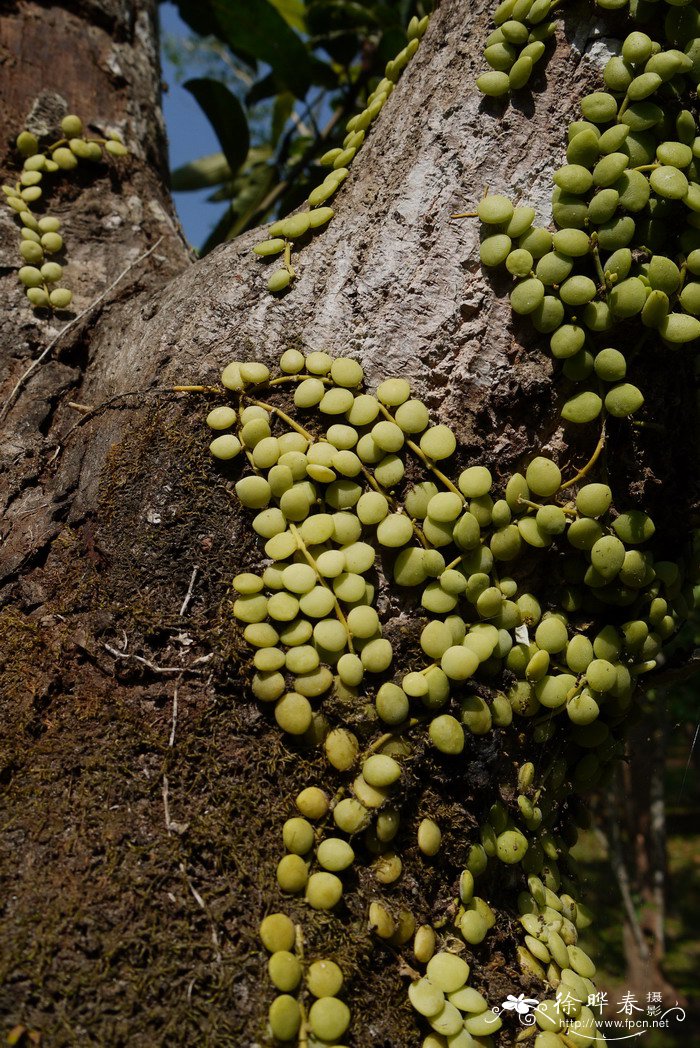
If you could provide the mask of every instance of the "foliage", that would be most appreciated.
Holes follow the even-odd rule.
[[[318,180],[316,166],[319,157],[342,142],[345,122],[358,104],[364,104],[383,73],[386,62],[407,43],[405,27],[412,15],[422,16],[433,6],[426,0],[245,0],[176,0],[180,15],[193,31],[211,44],[209,75],[183,85],[193,93],[218,135],[222,151],[192,160],[172,173],[172,187],[177,191],[211,188],[211,202],[229,201],[229,206],[201,249],[205,251],[298,206]],[[229,109],[230,125],[221,114]]]

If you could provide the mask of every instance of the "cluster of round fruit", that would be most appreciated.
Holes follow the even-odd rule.
[[[474,1037],[488,1037],[502,1027],[502,1019],[490,1009],[486,1000],[477,990],[468,985],[470,970],[469,964],[457,953],[441,951],[433,954],[427,963],[426,974],[421,978],[412,982],[408,991],[409,999],[416,1012],[426,1018],[432,1030],[437,1034],[448,1039],[447,1043],[456,1048],[474,1048]]]
[[[266,568],[236,576],[233,611],[255,651],[252,690],[261,701],[274,703],[276,721],[284,731],[322,748],[331,769],[349,776],[329,812],[328,797],[314,786],[282,829],[286,853],[276,871],[281,891],[301,895],[312,909],[333,909],[343,897],[342,873],[356,860],[359,833],[378,885],[395,885],[404,869],[394,841],[399,831],[402,767],[415,753],[414,734],[423,730],[434,749],[449,759],[463,753],[467,739],[528,719],[535,748],[559,733],[566,755],[534,781],[534,766],[528,762],[520,769],[512,811],[492,805],[462,878],[462,906],[455,932],[471,947],[482,941],[495,919],[487,901],[473,897],[473,881],[494,859],[542,881],[550,893],[562,883],[556,857],[575,867],[567,852],[576,839],[556,832],[563,804],[597,783],[621,749],[617,730],[630,706],[637,676],[653,667],[663,644],[687,613],[679,568],[642,548],[655,534],[652,519],[639,509],[616,513],[608,485],[581,481],[571,499],[556,463],[541,455],[511,477],[498,498],[488,468],[477,465],[446,475],[457,441],[447,425],[431,425],[428,411],[403,378],[386,379],[372,395],[362,391],[363,370],[353,359],[286,350],[277,377],[261,362],[232,362],[221,375],[232,400],[210,412],[211,452],[222,463],[245,454],[252,471],[235,482],[239,500],[256,513],[252,527],[265,542]],[[397,585],[415,590],[429,619],[417,637],[428,664],[408,668],[397,682],[384,679],[374,691],[375,718],[368,716],[366,742],[342,725],[333,727],[312,701],[330,693],[352,703],[362,685],[391,668],[393,650],[376,613],[378,548],[387,554],[383,569]],[[547,896],[540,946],[524,947],[521,960],[540,970],[547,950],[551,956],[546,975],[553,987],[560,971],[577,970],[558,947],[561,909]],[[369,925],[378,936],[396,945],[427,938],[408,910],[397,912],[376,899],[369,907]],[[505,564],[517,574],[522,554],[550,557],[555,550],[549,594],[539,599],[501,570]],[[418,828],[419,851],[430,857],[440,848],[440,829],[428,818]],[[406,455],[411,455],[429,479],[404,482]],[[296,419],[280,405],[280,394],[292,387]],[[311,823],[330,814],[335,826],[331,837]],[[592,636],[584,625],[593,617],[599,623]],[[324,423],[321,429],[309,417],[314,411]],[[371,742],[378,721],[384,734]]]
[[[93,162],[102,160],[103,148],[112,156],[121,157],[128,153],[118,133],[112,133],[106,140],[86,139],[81,119],[75,115],[68,115],[61,121],[62,138],[42,150],[36,136],[28,131],[21,132],[16,141],[17,149],[24,159],[22,172],[16,185],[2,185],[8,206],[16,213],[21,225],[19,249],[23,262],[18,275],[26,290],[27,297],[34,307],[64,309],[71,305],[72,291],[58,284],[63,275],[63,266],[48,256],[60,255],[64,248],[63,239],[59,232],[61,223],[56,217],[35,215],[31,207],[42,198],[41,183],[45,175],[74,169],[81,159]]]
[[[306,960],[293,922],[287,915],[279,912],[270,914],[261,922],[260,935],[265,949],[269,952],[268,971],[271,982],[280,993],[272,1002],[269,1009],[269,1021],[272,1034],[278,1040],[286,1043],[296,1039],[301,1043],[309,1043],[309,1036],[326,1045],[335,1045],[344,1034],[350,1022],[350,1011],[346,1003],[338,997],[343,987],[343,972],[336,962],[330,959]],[[306,999],[313,998],[307,1014]]]
[[[350,118],[346,125],[346,134],[341,147],[331,149],[321,157],[320,163],[332,169],[321,184],[310,192],[307,201],[309,209],[273,223],[268,230],[268,238],[253,248],[254,253],[263,258],[283,255],[283,265],[272,273],[268,281],[268,290],[274,293],[280,292],[287,288],[296,275],[291,259],[292,245],[311,231],[321,228],[333,217],[334,211],[327,203],[349,174],[349,167],[365,139],[366,133],[383,108],[402,72],[417,50],[428,26],[429,16],[421,18],[414,16],[407,27],[408,44],[386,65],[384,77],[368,97],[365,109]]]
[[[484,94],[491,97],[498,97],[522,88],[528,83],[535,65],[544,55],[546,41],[554,34],[555,24],[547,19],[557,5],[555,0],[503,0],[494,11],[493,18],[497,28],[487,39],[484,56],[491,69],[477,78],[476,86]]]
[[[512,308],[518,314],[530,316],[537,331],[548,334],[552,355],[563,362],[564,378],[584,387],[566,400],[561,413],[566,422],[587,423],[604,413],[623,418],[637,412],[645,400],[639,388],[626,380],[628,360],[620,350],[609,345],[611,329],[635,319],[672,349],[700,338],[700,334],[700,262],[700,139],[692,106],[700,71],[700,17],[696,10],[681,20],[673,7],[674,41],[685,48],[664,50],[644,32],[634,31],[623,41],[621,55],[610,57],[604,72],[606,90],[586,95],[580,103],[584,119],[569,125],[567,163],[555,171],[552,204],[556,233],[534,225],[535,211],[527,206],[515,207],[500,194],[483,197],[476,211],[484,225],[480,256],[485,266],[504,266],[517,282],[511,293]]]
[[[469,958],[497,921],[490,895],[495,885],[521,886],[516,908],[524,937],[517,954],[523,970],[567,996],[567,1011],[546,1000],[537,1008],[535,1048],[603,1043],[588,1005],[596,967],[577,942],[592,916],[576,898],[576,862],[569,852],[589,818],[582,799],[622,755],[621,735],[639,675],[653,668],[664,644],[687,615],[688,599],[679,565],[653,557],[654,522],[642,509],[617,510],[608,484],[587,479],[598,456],[567,482],[554,461],[538,454],[498,492],[485,465],[451,468],[458,442],[447,425],[431,425],[428,411],[403,379],[388,379],[371,395],[362,391],[363,370],[351,359],[287,350],[275,378],[265,364],[234,362],[221,375],[232,401],[209,414],[212,454],[223,462],[245,454],[252,470],[235,485],[240,502],[257,512],[252,526],[265,542],[266,568],[236,577],[234,611],[255,651],[253,692],[271,703],[282,729],[319,748],[342,784],[328,793],[314,785],[303,790],[282,831],[285,853],[277,867],[278,888],[328,912],[343,900],[343,873],[359,862],[371,862],[374,890],[368,915],[371,932],[395,948],[412,941],[414,961],[428,968],[409,990],[410,1001],[431,1027],[423,1048],[474,1048],[501,1024],[468,982]],[[495,195],[484,198],[477,212],[487,228],[480,253],[485,265],[505,264],[517,281],[512,308],[532,317],[570,381],[587,383],[563,408],[566,421],[588,422],[603,413],[624,418],[640,408],[643,393],[626,380],[627,360],[605,335],[615,326],[639,318],[652,336],[674,346],[697,336],[693,276],[700,276],[700,222],[696,223],[695,121],[688,86],[695,83],[694,11],[682,7],[666,17],[669,40],[683,51],[666,51],[639,32],[622,45],[628,84],[618,61],[607,64],[606,88],[582,101],[584,119],[570,127],[567,164],[555,174],[555,233],[534,226],[534,211]],[[486,799],[454,901],[436,930],[401,906],[402,860],[398,852],[415,841],[427,862],[441,851],[442,829],[429,817],[415,827],[400,813],[426,744],[446,770],[474,757],[473,738],[490,733],[501,742],[504,761],[498,800]],[[404,666],[398,679],[386,679],[395,655],[374,607],[382,577],[414,592],[426,617],[415,634],[426,664]],[[307,1030],[304,1007],[279,997],[269,1018],[274,1035]],[[539,7],[521,1],[501,6],[503,37],[490,42],[506,60],[514,23]],[[336,720],[342,707],[353,710],[353,730]],[[330,694],[330,719],[311,701]],[[282,407],[280,393],[292,387],[294,410]],[[542,584],[536,595],[522,585],[534,573]],[[362,688],[368,685],[375,705],[364,706]],[[309,1043],[324,1042],[312,1027]]]
[[[241,504],[258,511],[252,524],[272,561],[261,575],[248,572],[236,577],[234,615],[246,625],[246,637],[256,648],[253,692],[263,701],[274,701],[278,724],[293,734],[304,734],[313,723],[311,702],[333,686],[332,666],[343,686],[356,689],[367,674],[382,674],[390,667],[393,652],[372,605],[377,591],[373,572],[378,546],[395,554],[391,574],[397,585],[421,590],[421,608],[435,616],[420,635],[429,666],[379,686],[374,703],[380,719],[389,726],[405,722],[414,698],[432,712],[447,704],[452,686],[479,676],[493,681],[506,669],[521,679],[507,691],[508,704],[522,715],[565,707],[575,724],[596,719],[601,694],[622,702],[631,691],[633,675],[652,667],[660,648],[687,612],[677,567],[640,548],[654,535],[654,521],[638,509],[612,515],[612,490],[602,483],[583,483],[574,500],[561,495],[562,475],[554,461],[539,455],[508,481],[502,498],[493,498],[491,473],[483,466],[467,467],[441,492],[439,465],[455,451],[456,440],[446,425],[430,426],[426,405],[412,398],[407,381],[393,378],[378,386],[376,397],[359,391],[363,370],[351,359],[289,351],[282,356],[283,381],[294,381],[296,405],[338,418],[319,439],[302,426],[274,436],[270,424],[285,412],[259,399],[261,388],[275,389],[266,365],[233,363],[222,373],[223,384],[239,393],[239,407],[216,407],[207,418],[212,429],[229,428],[211,442],[212,454],[225,460],[245,449],[254,471],[235,483]],[[547,611],[511,577],[499,573],[524,553],[553,547],[563,553],[556,607]],[[450,713],[436,717],[429,729],[434,745],[443,752],[462,752],[465,725],[476,734],[490,729],[495,714],[478,695],[461,697],[461,724]],[[569,626],[571,615],[602,611],[612,605],[643,612],[642,618],[630,616],[625,637],[610,622],[593,641]],[[413,483],[399,500],[407,454],[412,452],[436,479]],[[537,629],[532,639],[514,635],[523,626]],[[494,707],[498,722],[508,715],[503,700]],[[284,674],[294,675],[291,691]]]

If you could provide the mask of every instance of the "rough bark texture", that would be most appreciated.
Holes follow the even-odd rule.
[[[322,779],[322,762],[287,745],[241,684],[247,666],[226,602],[230,576],[258,562],[249,531],[206,452],[203,398],[160,396],[163,385],[213,380],[230,358],[272,359],[290,344],[359,356],[371,381],[401,373],[460,435],[460,462],[486,461],[503,472],[536,447],[561,447],[550,362],[511,321],[504,282],[493,287],[478,265],[478,226],[449,216],[477,200],[485,186],[523,194],[547,221],[548,170],[561,161],[563,129],[595,64],[582,57],[590,34],[589,8],[574,6],[545,71],[535,77],[533,96],[511,105],[484,101],[473,88],[492,5],[483,0],[440,5],[423,46],[381,115],[337,200],[335,220],[299,256],[300,276],[291,293],[277,300],[265,292],[265,265],[251,257],[252,233],[190,266],[163,184],[152,7],[148,0],[76,2],[56,8],[21,1],[9,13],[0,46],[36,65],[16,60],[5,125],[9,134],[36,116],[36,100],[47,91],[100,127],[118,125],[137,154],[118,174],[101,167],[79,182],[61,182],[50,208],[65,220],[70,277],[81,309],[161,235],[160,248],[65,338],[24,388],[2,428],[3,502],[0,633],[2,821],[4,931],[0,953],[0,1015],[42,1031],[47,1045],[256,1045],[264,1041],[267,988],[256,928],[265,911],[281,905],[274,883],[280,828],[299,787]],[[373,946],[364,928],[368,887],[361,872],[358,892],[349,892],[344,932],[334,918],[305,919],[310,952],[342,942],[346,966],[358,973],[349,987],[355,1046],[415,1048],[420,1042],[393,953]],[[2,216],[3,376],[6,393],[61,325],[33,315],[15,285],[16,233],[8,214]],[[516,968],[510,927],[506,922],[475,964],[476,982],[494,999],[527,986]],[[409,873],[396,893],[422,919],[441,911],[451,894],[438,864],[420,879]],[[613,427],[611,467],[621,475],[640,460],[649,463],[645,483],[654,488],[655,440],[624,430],[624,452]],[[413,790],[416,814],[440,803],[447,814],[457,795],[437,771]],[[466,797],[497,779],[499,753],[487,744],[473,758],[474,785],[458,784]],[[461,802],[449,838],[456,861],[464,845]],[[69,401],[96,406],[128,392],[80,423]],[[669,412],[680,402],[681,368],[664,391]],[[394,597],[383,608],[397,634],[405,625]],[[676,463],[668,454],[665,474],[673,491]],[[584,443],[571,451],[573,466],[586,460]],[[191,598],[180,612],[195,569]]]

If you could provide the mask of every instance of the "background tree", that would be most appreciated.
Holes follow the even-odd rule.
[[[13,59],[3,106],[3,127],[46,133],[66,111],[82,112],[95,130],[118,127],[135,154],[119,177],[103,166],[59,187],[53,208],[64,220],[75,297],[76,321],[64,334],[60,320],[33,315],[15,282],[15,224],[2,215],[4,310],[0,332],[5,371],[2,585],[2,771],[6,798],[1,1007],[9,1020],[41,1031],[51,1045],[180,1043],[251,1044],[263,1036],[267,995],[257,924],[276,893],[273,881],[284,802],[314,774],[316,757],[293,752],[240,686],[248,660],[230,616],[227,588],[232,574],[256,563],[250,532],[205,451],[201,402],[162,393],[173,384],[211,382],[231,357],[272,358],[290,344],[354,354],[371,380],[402,373],[458,433],[465,463],[487,454],[505,475],[549,433],[555,450],[558,391],[549,359],[532,349],[532,334],[512,327],[504,283],[486,281],[478,262],[478,229],[449,217],[478,199],[486,185],[519,192],[546,212],[547,173],[560,162],[562,131],[578,97],[597,76],[597,44],[586,58],[591,25],[588,5],[574,4],[532,92],[508,105],[484,101],[472,87],[491,20],[486,2],[440,6],[419,54],[391,98],[339,197],[334,223],[302,254],[299,279],[287,298],[271,298],[251,249],[260,234],[246,233],[195,265],[178,229],[166,188],[154,10],[149,0],[71,0],[56,8],[25,2],[13,5],[0,30],[0,48]],[[674,420],[664,441],[655,430],[622,428],[610,434],[610,464],[621,486],[646,465],[635,494],[647,496],[666,534],[676,536],[690,505],[683,453],[693,440],[687,364],[649,375],[649,399],[656,421]],[[357,1043],[418,1045],[399,967],[372,946],[361,892],[350,897],[345,956],[356,975],[350,989]],[[530,987],[513,963],[515,934],[506,922],[481,956],[479,980],[490,1000]],[[237,231],[302,198],[305,183],[287,177],[294,166],[287,155],[267,188],[288,183],[264,210],[258,196],[247,213],[236,213]],[[350,100],[370,84],[351,72],[321,73],[307,53],[310,82]],[[429,912],[440,885],[411,879],[404,887],[416,909]],[[484,785],[498,780],[497,752],[484,748],[477,778]],[[571,451],[574,467],[587,461],[586,437]],[[436,803],[446,803],[447,783],[429,782]],[[399,609],[391,605],[387,617],[398,629]],[[2,162],[12,162],[8,137]]]

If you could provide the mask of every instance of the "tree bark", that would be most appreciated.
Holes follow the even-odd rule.
[[[395,373],[407,377],[435,415],[458,431],[460,464],[486,461],[500,478],[536,448],[563,451],[551,365],[526,329],[512,327],[505,281],[489,281],[478,264],[478,224],[450,218],[478,200],[485,188],[521,195],[548,221],[549,171],[561,162],[563,129],[594,72],[601,45],[587,5],[573,5],[547,68],[534,79],[533,94],[511,104],[483,100],[473,86],[490,26],[487,0],[439,5],[422,46],[382,113],[334,205],[337,217],[299,256],[299,277],[290,293],[277,300],[265,291],[266,269],[249,251],[260,234],[247,234],[192,266],[165,191],[152,6],[149,0],[74,2],[51,8],[20,0],[6,21],[2,47],[28,57],[13,70],[6,126],[36,125],[38,101],[50,92],[55,113],[74,109],[99,128],[118,125],[135,154],[122,175],[101,167],[89,178],[61,187],[51,210],[63,217],[77,309],[85,308],[122,270],[162,237],[158,249],[65,336],[21,390],[2,427],[4,521],[0,554],[2,731],[4,930],[0,952],[0,1009],[9,1022],[40,1030],[49,1045],[255,1045],[264,1042],[268,988],[257,928],[265,912],[285,906],[274,880],[282,824],[300,787],[323,780],[325,762],[288,744],[243,686],[249,662],[231,616],[227,593],[232,575],[258,564],[257,546],[207,453],[202,421],[207,399],[159,393],[172,384],[212,382],[229,359],[273,360],[289,345],[358,357],[371,383]],[[365,928],[371,888],[362,871],[347,898],[346,920],[303,918],[310,951],[330,950],[349,972],[354,1044],[411,1048],[421,1043],[395,956],[372,942]],[[439,807],[449,825],[450,869],[461,861],[481,798],[498,782],[501,754],[497,742],[475,750],[462,797],[435,776],[413,786],[413,812]],[[16,234],[11,217],[2,217],[5,310],[1,323],[5,395],[61,327],[34,316],[15,285]],[[635,492],[658,489],[656,462],[663,453],[667,494],[678,484],[680,459],[645,430],[611,426],[610,470],[624,480],[643,460],[648,467]],[[474,961],[475,982],[494,1004],[530,986],[515,962],[513,926],[507,916]],[[450,890],[438,865],[414,873],[410,864],[393,897],[425,921],[443,912]],[[669,418],[683,400],[683,365],[648,400]],[[383,610],[390,630],[400,625],[401,608],[393,594]],[[586,462],[588,445],[584,437],[569,451],[572,470]],[[99,409],[77,415],[71,401]],[[583,53],[594,37],[593,61]]]

